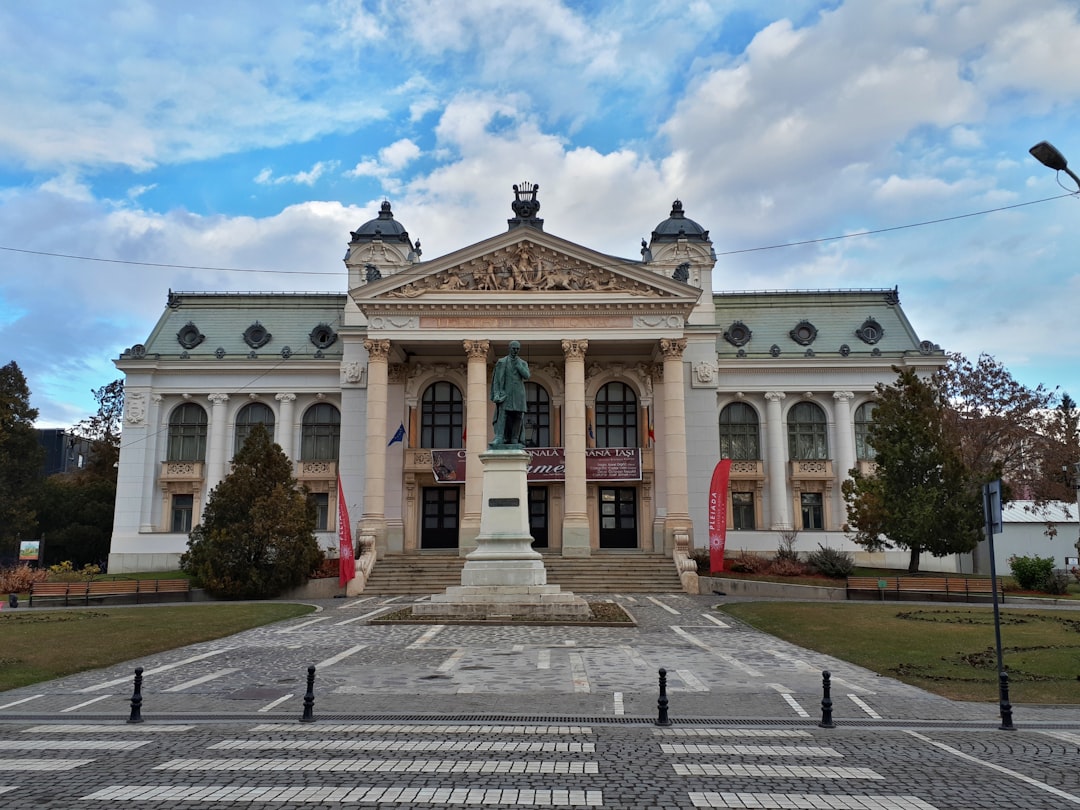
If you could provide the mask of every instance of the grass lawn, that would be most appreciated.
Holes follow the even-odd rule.
[[[314,610],[312,606],[286,603],[233,603],[183,606],[145,606],[138,608],[93,608],[80,610],[40,611],[3,610],[0,614],[0,691],[6,690],[110,665],[182,646],[219,638],[252,628],[306,614]]]
[[[796,603],[766,602],[723,605],[718,609],[754,627],[801,646],[822,652],[952,699],[996,702],[998,698],[993,612],[991,607],[876,604],[867,602],[847,603]],[[1001,626],[1004,666],[1010,675],[1010,702],[1033,704],[1080,704],[1080,612],[1001,608]]]

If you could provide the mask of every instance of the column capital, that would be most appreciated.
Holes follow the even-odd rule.
[[[369,362],[375,361],[384,363],[388,361],[390,346],[390,341],[387,339],[365,339],[362,344],[367,351],[369,356]]]
[[[676,339],[662,338],[659,342],[660,351],[665,360],[676,360],[681,359],[687,345],[687,340],[684,338]]]
[[[837,391],[833,393],[833,398],[838,401],[850,402],[854,397],[854,393],[850,391]]]
[[[562,339],[561,346],[566,359],[584,360],[585,355],[588,348],[588,340],[582,339]]]
[[[462,343],[467,357],[471,359],[480,358],[486,361],[490,348],[490,340],[463,340]]]
[[[786,398],[786,394],[783,392],[779,392],[771,391],[764,394],[765,399],[771,402],[782,402]]]
[[[285,403],[290,403],[296,400],[296,393],[279,393],[275,395],[275,399],[280,402]]]
[[[229,395],[222,393],[209,394],[207,398],[214,406],[223,405],[229,401]]]

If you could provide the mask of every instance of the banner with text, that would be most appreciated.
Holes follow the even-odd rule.
[[[639,481],[642,477],[641,452],[639,448],[588,448],[586,452],[586,480],[591,481]],[[528,448],[530,459],[527,478],[529,482],[565,481],[565,450],[561,447],[548,448]],[[465,483],[466,450],[462,449],[448,450],[432,450],[432,468],[436,481],[442,483]]]
[[[715,466],[710,485],[708,509],[709,525],[710,572],[714,573],[724,571],[724,553],[726,541],[727,507],[727,492],[729,483],[731,463],[731,459],[723,459]]]

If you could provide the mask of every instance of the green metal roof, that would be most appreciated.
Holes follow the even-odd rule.
[[[287,356],[294,359],[342,359],[342,342],[337,336],[347,298],[344,294],[309,293],[169,293],[168,305],[145,344],[134,346],[123,353],[123,359],[147,357],[161,359],[228,359]]]
[[[920,341],[900,307],[897,290],[762,291],[718,293],[713,297],[718,325],[729,337],[745,339],[748,330],[750,339],[737,346],[722,334],[716,342],[719,357],[770,357],[825,356],[871,357],[910,354],[941,354],[941,348],[927,341]],[[732,328],[740,322],[745,329]]]

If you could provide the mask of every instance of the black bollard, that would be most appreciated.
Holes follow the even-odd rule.
[[[658,717],[655,724],[658,726],[670,726],[671,722],[668,715],[668,708],[669,704],[666,691],[666,669],[662,668],[659,671],[659,696],[657,704],[658,706]]]
[[[315,722],[315,718],[313,713],[314,701],[314,684],[316,668],[313,664],[308,667],[307,684],[307,691],[304,698],[303,705],[304,703],[303,714],[299,722]]]
[[[831,674],[828,670],[822,671],[823,698],[821,703],[822,717],[819,727],[826,728],[835,728],[832,716],[831,681]]]
[[[1000,712],[1002,721],[1000,726],[1000,730],[1008,730],[1012,731],[1017,730],[1013,724],[1012,713],[1012,709],[1009,698],[1008,674],[1004,671],[999,671],[999,698]]]
[[[134,690],[130,701],[131,707],[129,718],[126,723],[135,724],[144,722],[141,715],[142,697],[141,693],[143,668],[139,667],[134,670]]]

